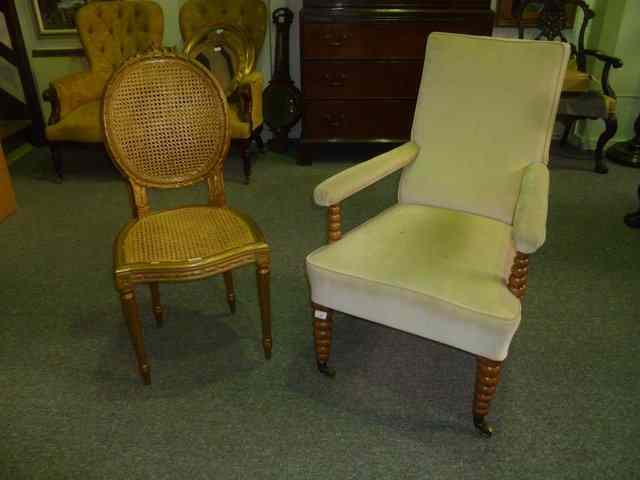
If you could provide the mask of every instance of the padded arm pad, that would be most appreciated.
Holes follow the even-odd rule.
[[[317,186],[314,192],[314,199],[317,204],[323,206],[335,205],[352,195],[411,163],[417,156],[419,148],[415,143],[409,142],[390,151],[347,169],[329,178]]]
[[[253,130],[260,126],[263,122],[262,88],[263,84],[263,75],[259,72],[255,71],[240,79],[240,88],[247,88],[250,90],[251,102],[251,124]]]
[[[534,252],[543,245],[545,240],[549,190],[549,172],[547,166],[541,163],[530,164],[526,169],[521,182],[520,192],[516,208],[513,227],[513,237],[516,248],[520,252],[529,254]]]
[[[86,71],[72,74],[52,82],[52,85],[55,89],[60,105],[60,116],[63,117],[77,108],[89,102],[97,100],[101,98],[107,81],[109,77],[109,72],[100,73],[95,71]]]

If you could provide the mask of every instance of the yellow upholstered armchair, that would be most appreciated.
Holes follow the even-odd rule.
[[[542,42],[434,33],[429,38],[410,142],[342,172],[320,184],[313,193],[317,204],[328,207],[328,244],[309,254],[306,263],[313,305],[316,360],[321,372],[331,375],[335,372],[328,366],[334,311],[339,311],[454,347],[477,357],[476,382],[472,411],[475,425],[485,436],[492,433],[485,419],[499,380],[501,368],[521,319],[521,300],[526,290],[529,255],[545,242],[549,182],[548,155],[558,102],[569,54],[569,47],[559,42]],[[341,232],[341,201],[397,170],[402,170],[397,203],[343,236]],[[471,66],[475,75],[467,74]]]
[[[112,73],[127,58],[141,51],[160,47],[162,43],[164,24],[162,8],[154,2],[144,0],[136,1],[117,0],[92,2],[79,9],[76,18],[76,24],[84,50],[89,62],[89,71],[76,73],[54,81],[44,93],[44,98],[52,104],[51,114],[45,136],[50,143],[55,170],[58,176],[62,179],[62,162],[60,148],[61,142],[74,142],[99,144],[103,142],[103,134],[100,119],[100,105],[105,86]]]
[[[571,45],[572,55],[568,66],[558,111],[558,120],[565,126],[561,143],[565,144],[576,120],[603,120],[605,128],[596,143],[594,172],[604,174],[608,172],[604,154],[607,142],[615,136],[618,127],[616,94],[610,83],[611,68],[616,69],[623,67],[622,60],[599,51],[587,49],[584,44],[586,30],[595,13],[584,0],[556,0],[545,2],[537,28],[536,39],[559,40],[568,43],[562,31],[566,22],[566,7],[571,6],[582,11],[582,21],[576,43]],[[593,77],[587,70],[587,61],[591,58],[603,63],[600,80]],[[522,20],[523,13],[534,0],[524,0],[516,17],[518,23],[519,37],[524,38],[525,29]]]
[[[255,56],[258,56],[263,45],[267,26],[267,10],[263,0],[186,0],[180,11],[180,28],[184,44],[188,45],[199,33],[213,25],[226,24],[243,30],[254,49]],[[262,102],[263,75],[253,69],[241,78],[237,90],[229,96],[229,109],[232,139],[236,140],[239,144],[244,165],[245,180],[248,184],[251,173],[251,145],[255,141],[260,150],[265,149],[260,135],[263,127]]]

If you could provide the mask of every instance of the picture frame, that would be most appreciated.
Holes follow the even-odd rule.
[[[77,33],[75,26],[75,14],[78,9],[92,0],[32,0],[32,5],[39,35],[65,35]]]
[[[496,26],[501,27],[517,27],[517,22],[515,13],[520,6],[522,0],[498,0],[497,5],[495,21]],[[522,25],[526,27],[532,27],[536,26],[543,6],[544,6],[544,0],[532,2],[528,7],[523,16]],[[573,28],[576,10],[576,5],[571,5],[566,5],[567,11],[567,23],[566,28]]]

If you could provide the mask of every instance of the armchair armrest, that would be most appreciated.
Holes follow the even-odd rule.
[[[349,168],[329,178],[317,186],[314,192],[314,201],[321,206],[329,206],[336,205],[345,199],[409,164],[416,158],[419,148],[414,142],[408,142],[390,151],[377,156],[369,160]]]
[[[615,98],[616,96],[614,91],[609,82],[609,76],[611,68],[620,68],[623,66],[623,62],[620,58],[611,56],[599,51],[585,48],[584,53],[586,56],[590,56],[604,62],[601,79],[602,88],[605,95]]]
[[[84,104],[101,98],[110,73],[103,72],[87,71],[73,74],[62,78],[51,83],[50,87],[43,93],[44,100],[52,103],[52,114],[49,123],[55,123],[62,117]]]
[[[516,207],[513,225],[513,238],[517,251],[527,254],[534,252],[544,244],[546,233],[546,226],[548,206],[549,184],[549,172],[547,166],[541,163],[535,163],[527,167],[522,178],[520,191]]]
[[[262,73],[254,71],[240,79],[238,90],[243,104],[246,105],[248,112],[252,130],[253,130],[263,124],[263,108],[262,101],[263,79]]]

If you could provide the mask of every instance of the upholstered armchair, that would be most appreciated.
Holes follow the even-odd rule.
[[[316,359],[319,370],[331,377],[335,372],[328,364],[335,310],[457,348],[477,357],[476,385],[472,411],[475,425],[485,435],[492,434],[486,419],[510,344],[521,320],[521,300],[527,287],[528,257],[545,242],[549,182],[548,155],[556,111],[570,50],[566,44],[435,33],[430,34],[410,142],[346,170],[319,184],[314,193],[315,203],[328,208],[328,244],[312,252],[306,259],[313,311]],[[341,231],[341,203],[352,195],[397,170],[402,170],[397,204],[344,235]]]
[[[51,102],[51,114],[46,132],[46,137],[51,147],[55,170],[59,178],[62,178],[62,162],[60,148],[61,142],[70,142],[100,144],[104,140],[100,119],[100,110],[101,100],[106,83],[112,73],[124,60],[138,52],[153,48],[159,48],[162,43],[164,24],[162,8],[154,2],[144,0],[134,1],[119,0],[92,2],[79,9],[76,18],[76,24],[85,53],[89,63],[89,71],[76,73],[54,81],[44,93],[44,100]]]
[[[227,24],[244,30],[255,51],[255,56],[259,55],[264,41],[267,24],[267,11],[264,2],[260,0],[187,0],[181,8],[179,21],[182,38],[186,46],[202,30],[216,24]],[[248,184],[251,174],[251,145],[255,141],[259,149],[263,151],[264,147],[260,134],[263,126],[262,101],[263,75],[253,69],[240,79],[237,90],[229,96],[229,107],[232,138],[239,144],[244,166],[245,180]]]
[[[584,41],[587,28],[595,13],[584,0],[549,0],[545,2],[537,28],[536,39],[557,40],[569,43],[563,32],[566,25],[566,6],[574,6],[582,11],[582,20],[576,44],[571,44],[572,52],[563,86],[563,90],[558,110],[558,120],[565,126],[561,142],[566,143],[576,121],[581,119],[600,120],[604,121],[605,129],[598,139],[595,150],[595,172],[603,174],[608,172],[604,154],[606,145],[616,134],[618,124],[616,111],[617,105],[616,93],[610,84],[610,73],[612,68],[617,69],[623,66],[622,60],[599,51],[585,48]],[[520,10],[516,16],[520,38],[524,38],[525,29],[522,22],[523,11],[535,0],[526,0],[521,3]],[[590,58],[603,64],[599,81],[587,71],[587,62]]]

